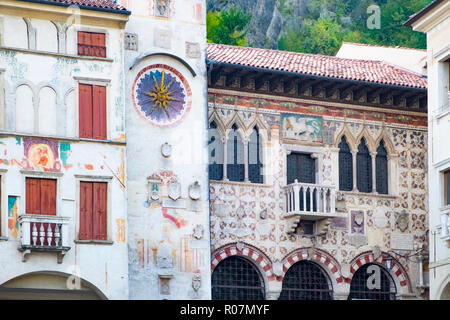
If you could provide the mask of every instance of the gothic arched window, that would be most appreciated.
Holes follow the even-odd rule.
[[[353,276],[350,287],[350,293],[348,299],[351,300],[395,300],[396,294],[396,288],[393,280],[386,269],[382,266],[372,263],[364,265],[357,270]]]
[[[333,291],[330,284],[328,277],[321,267],[314,262],[306,261],[300,261],[291,266],[284,277],[282,286],[282,290],[279,300],[332,300],[332,295]]]
[[[346,191],[351,191],[353,188],[353,159],[351,151],[349,146],[346,140],[345,136],[343,136],[338,146],[339,148],[339,190]]]
[[[213,272],[211,281],[212,291],[212,300],[265,300],[265,288],[263,278],[255,265],[245,258],[237,256],[231,256],[221,261],[217,266]]]
[[[231,181],[241,181],[241,182],[245,180],[245,174],[244,151],[244,145],[242,141],[241,136],[239,135],[237,126],[234,124],[228,138],[227,147],[227,178]]]
[[[255,183],[263,183],[263,169],[262,158],[261,137],[259,131],[257,127],[255,127],[252,132],[250,136],[248,148],[248,173],[250,182]]]
[[[358,147],[357,160],[357,187],[360,192],[368,192],[366,193],[372,192],[372,162],[370,153],[366,144],[366,139],[362,138]]]
[[[209,156],[209,179],[214,180],[223,180],[223,146],[221,138],[215,122],[213,121],[210,125],[208,130],[209,136],[208,146]]]
[[[376,164],[376,191],[381,194],[388,194],[388,165],[387,152],[385,148],[384,142],[385,141],[381,140],[378,149],[377,147]]]

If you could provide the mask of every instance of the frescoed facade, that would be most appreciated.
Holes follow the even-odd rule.
[[[212,294],[213,299],[347,299],[427,299],[427,287],[423,279],[428,251],[427,139],[426,80],[417,75],[381,62],[345,59],[269,50],[208,44],[208,98],[209,120],[210,189]]]
[[[0,159],[1,190],[0,249],[0,298],[115,299],[128,299],[128,273],[126,236],[127,232],[125,162],[125,96],[123,42],[125,25],[129,17],[129,11],[111,2],[109,9],[84,6],[82,1],[68,1],[62,5],[53,5],[51,1],[44,2],[7,0],[0,3]]]
[[[450,222],[449,218],[450,212],[450,149],[447,142],[447,138],[450,131],[450,1],[435,0],[422,10],[415,14],[406,24],[415,30],[427,34],[428,96],[428,104],[429,108],[428,117],[429,137],[428,141],[429,195],[429,208],[430,270],[430,299],[437,300],[450,300]]]

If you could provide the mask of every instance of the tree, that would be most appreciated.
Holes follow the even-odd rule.
[[[251,14],[246,14],[240,9],[235,9],[234,7],[230,7],[228,11],[208,12],[207,15],[207,41],[220,44],[243,46],[247,45],[246,32],[246,28],[251,19]]]

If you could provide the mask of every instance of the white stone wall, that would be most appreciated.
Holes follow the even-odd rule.
[[[51,21],[25,17],[0,15],[1,46],[9,48],[0,48],[1,124],[2,135],[0,139],[1,159],[0,163],[1,185],[1,199],[0,284],[32,272],[49,272],[71,274],[78,273],[82,279],[89,282],[108,299],[128,299],[128,254],[126,240],[127,235],[125,158],[126,154],[124,112],[123,43],[123,30],[109,27],[71,26],[66,41],[58,41],[58,24]],[[61,264],[57,263],[56,253],[34,252],[27,256],[26,262],[22,262],[22,254],[18,250],[20,236],[16,227],[17,218],[9,207],[8,197],[17,197],[17,215],[25,214],[25,176],[57,179],[57,216],[68,217],[68,243],[70,247]],[[108,222],[106,243],[77,243],[79,224],[79,181],[108,181]],[[78,138],[78,83],[103,85],[107,87],[107,142],[83,141]],[[107,59],[76,57],[76,30],[93,30],[107,33]],[[29,141],[47,146],[55,154],[47,158],[57,166],[49,169],[44,165],[34,165],[27,153]],[[67,52],[72,55],[61,54]]]

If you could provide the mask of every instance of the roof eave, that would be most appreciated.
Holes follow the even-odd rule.
[[[108,8],[96,7],[84,5],[66,3],[50,1],[48,0],[17,0],[20,1],[34,3],[38,4],[55,5],[55,6],[68,7],[76,5],[77,6],[81,9],[85,10],[89,10],[103,12],[116,14],[131,15],[131,11],[127,10],[112,9]]]
[[[444,0],[436,0],[431,3],[418,12],[411,18],[405,22],[404,23],[405,26],[412,27],[413,24],[425,15],[431,10],[441,3]]]
[[[227,67],[241,68],[253,71],[277,73],[281,75],[298,76],[306,76],[312,78],[326,80],[330,80],[350,83],[377,86],[390,88],[392,89],[407,90],[423,92],[427,93],[427,88],[406,86],[395,85],[376,82],[339,78],[327,76],[316,75],[305,73],[294,72],[279,70],[272,69],[268,68],[256,67],[248,66],[239,64],[227,63],[214,60],[206,59],[207,65],[221,65]]]

